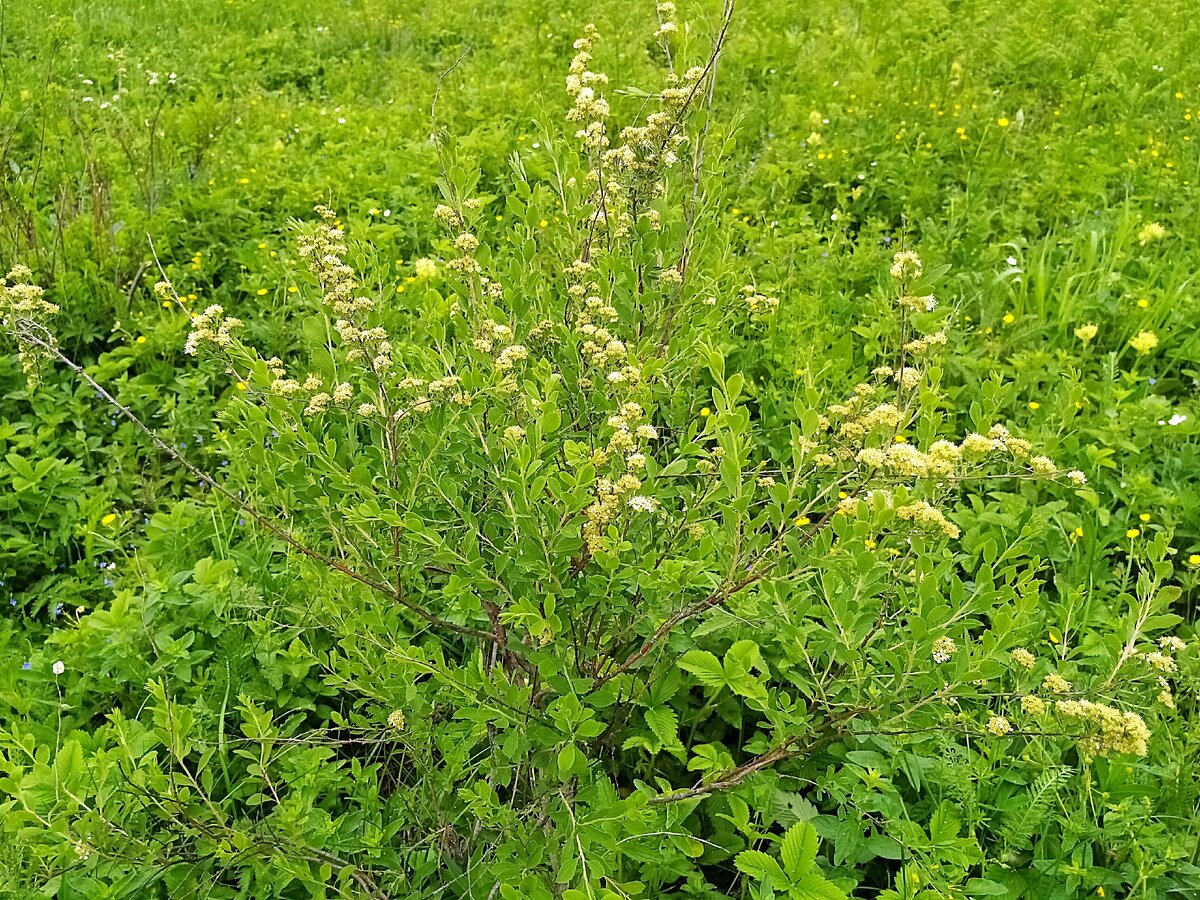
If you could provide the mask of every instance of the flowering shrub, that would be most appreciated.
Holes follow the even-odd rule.
[[[639,897],[665,896],[836,897],[1048,896],[1103,885],[1064,849],[1069,835],[1104,829],[1141,879],[1181,878],[1194,839],[1158,834],[1159,861],[1135,856],[1144,816],[1122,788],[1132,767],[1169,758],[1176,690],[1195,675],[1164,533],[1129,547],[1117,603],[1094,613],[1085,585],[1061,579],[1047,561],[1050,517],[1023,510],[1026,501],[1066,514],[1094,499],[1083,471],[1067,468],[982,400],[959,414],[954,355],[966,318],[944,270],[926,266],[917,247],[898,246],[870,284],[879,311],[861,322],[870,365],[846,392],[836,380],[792,397],[794,415],[776,419],[723,344],[728,336],[751,348],[776,339],[789,297],[727,252],[720,167],[712,162],[713,99],[732,9],[704,52],[686,40],[673,3],[657,4],[661,84],[619,98],[602,72],[603,34],[584,27],[566,72],[567,124],[545,123],[553,166],[541,180],[514,164],[511,184],[492,194],[447,133],[435,134],[441,200],[428,213],[443,233],[395,292],[381,252],[350,235],[329,205],[296,227],[296,302],[285,310],[294,345],[264,352],[254,308],[193,307],[187,269],[161,270],[155,296],[187,321],[183,363],[231,390],[208,441],[231,466],[198,463],[55,340],[57,308],[19,267],[0,286],[0,313],[31,379],[54,364],[69,369],[209,495],[157,515],[137,577],[66,639],[50,673],[82,696],[131,688],[112,672],[134,665],[147,687],[135,705],[85,706],[66,729],[16,725],[3,737],[6,829],[38,881],[65,896]],[[225,673],[188,651],[198,632],[218,633],[234,618],[246,626]],[[158,604],[194,627],[155,633],[151,655],[132,642],[142,614]],[[1045,636],[1040,611],[1054,603],[1090,625],[1076,653],[1064,631]],[[242,522],[258,536],[231,549],[221,522]],[[185,573],[162,571],[179,543],[193,557]],[[1082,784],[1104,796],[1105,808],[1067,801]]]

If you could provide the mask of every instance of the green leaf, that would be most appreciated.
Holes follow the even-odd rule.
[[[559,751],[557,762],[560,780],[567,781],[572,775],[581,755],[576,747],[573,743],[568,743]]]
[[[729,679],[728,683],[731,690],[738,695],[753,700],[764,702],[768,699],[768,693],[762,683],[750,675],[746,674],[733,679]]]
[[[692,650],[685,654],[679,661],[679,667],[693,675],[705,686],[718,691],[727,685],[725,671],[720,661],[714,654],[708,651]]]
[[[781,847],[781,856],[787,871],[794,882],[814,867],[818,846],[818,836],[815,828],[810,822],[800,822],[790,828],[785,835]]]
[[[986,896],[1005,896],[1009,894],[1009,890],[1005,885],[985,879],[977,878],[972,878],[967,882],[966,887],[967,895],[971,897]]]
[[[847,900],[847,896],[840,888],[828,881],[818,872],[814,871],[807,874],[793,884],[789,897],[793,900]]]
[[[64,743],[55,760],[55,768],[59,787],[66,793],[77,796],[85,789],[87,774],[82,749],[79,742],[73,740]]]
[[[772,886],[783,887],[789,882],[778,862],[771,856],[764,852],[755,850],[746,850],[738,854],[735,860],[735,864],[738,870],[750,877],[760,881],[770,879]]]
[[[678,731],[678,721],[675,711],[668,707],[658,707],[660,708],[645,710],[644,715],[647,725],[663,745],[673,746],[679,744]]]
[[[763,673],[768,672],[757,642],[747,639],[742,639],[734,643],[726,653],[726,667],[728,668],[730,659],[736,660],[737,664],[747,671],[755,669]]]
[[[725,384],[725,392],[727,396],[727,402],[731,407],[735,404],[744,386],[745,382],[744,376],[740,373],[733,373],[727,380]]]

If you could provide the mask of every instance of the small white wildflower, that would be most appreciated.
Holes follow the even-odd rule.
[[[934,662],[940,664],[948,662],[953,655],[958,649],[957,645],[951,638],[943,636],[937,639],[933,644],[932,655]]]

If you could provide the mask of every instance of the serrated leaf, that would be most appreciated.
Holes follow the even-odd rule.
[[[753,640],[743,639],[735,642],[726,653],[725,658],[726,669],[730,669],[730,661],[733,660],[744,671],[756,670],[761,673],[766,674],[768,670],[761,654],[759,646]]]
[[[765,852],[754,850],[746,850],[738,854],[735,860],[735,865],[743,874],[760,881],[770,879],[773,886],[782,887],[789,883],[778,862],[771,856]]]
[[[648,726],[663,745],[673,746],[679,743],[678,732],[678,721],[676,713],[669,707],[660,707],[653,709],[649,709],[644,712],[644,717]]]
[[[72,740],[64,743],[55,760],[55,767],[58,784],[64,792],[76,796],[82,793],[85,785],[87,772],[80,742]]]
[[[796,881],[814,867],[818,846],[818,836],[815,828],[810,822],[800,822],[790,828],[785,835],[781,845],[781,854],[786,870],[792,881]]]
[[[792,886],[789,896],[793,900],[848,900],[847,896],[840,888],[828,881],[818,872],[814,871],[805,875]]]
[[[730,680],[729,686],[737,695],[750,699],[765,702],[768,697],[766,688],[756,679],[750,675],[744,675],[734,680]]]
[[[709,651],[693,650],[685,654],[679,661],[679,667],[695,676],[704,686],[718,690],[726,686],[726,678],[724,669],[721,663],[715,655]]]

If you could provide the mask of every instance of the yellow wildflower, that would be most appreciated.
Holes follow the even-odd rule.
[[[1153,331],[1142,331],[1129,341],[1129,346],[1142,355],[1148,354],[1158,346],[1159,340]]]
[[[1168,232],[1161,224],[1154,222],[1147,222],[1139,231],[1137,235],[1139,242],[1143,246],[1153,241],[1160,240],[1168,236]]]

